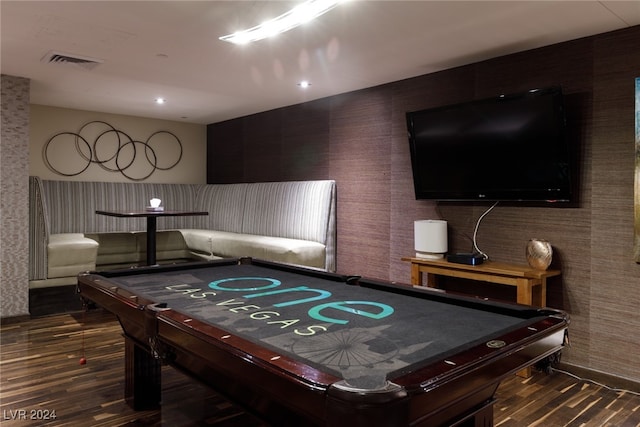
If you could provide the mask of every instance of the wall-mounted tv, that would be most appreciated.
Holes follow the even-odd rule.
[[[406,115],[416,199],[427,199],[457,201],[502,201],[569,202],[572,197],[570,154],[565,129],[565,115],[561,87],[551,87],[509,95],[502,95],[491,98],[411,112]]]

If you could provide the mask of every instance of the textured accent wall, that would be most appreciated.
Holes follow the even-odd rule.
[[[568,311],[572,318],[570,329],[572,346],[563,352],[563,362],[640,382],[640,364],[638,360],[640,317],[637,307],[640,300],[640,265],[633,260],[634,79],[640,76],[640,26],[567,42],[311,102],[279,109],[208,126],[208,183],[299,179],[335,179],[337,184],[338,272],[410,283],[410,268],[399,258],[413,254],[413,220],[439,218],[448,220],[451,252],[470,252],[475,222],[491,204],[439,203],[414,200],[405,112],[558,84],[564,88],[570,139],[575,143],[575,156],[578,161],[579,200],[569,208],[499,205],[482,220],[478,235],[479,247],[494,260],[526,264],[525,247],[530,237],[550,240],[555,252],[553,266],[562,269],[562,278],[550,282],[547,305]],[[505,289],[470,283],[455,283],[471,292],[481,286],[480,294],[515,299],[515,295],[505,294]]]
[[[1,75],[1,116],[0,173],[0,192],[2,202],[0,206],[0,251],[1,255],[0,270],[0,317],[4,318],[17,316],[28,315],[28,238],[29,232],[28,211],[29,207],[28,198],[29,194],[28,190],[29,116],[30,112],[29,103],[30,81],[25,78]]]

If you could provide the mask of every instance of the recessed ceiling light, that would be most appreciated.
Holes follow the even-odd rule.
[[[273,19],[251,28],[220,37],[220,40],[236,44],[245,44],[263,39],[278,34],[288,31],[306,22],[310,21],[332,9],[341,1],[339,0],[308,0],[285,13]]]
[[[156,98],[155,100],[156,104],[163,104],[167,101],[163,98]]]
[[[302,88],[306,88],[310,86],[311,86],[310,82],[309,82],[305,80],[306,81],[302,81],[298,83],[298,87],[299,86]]]

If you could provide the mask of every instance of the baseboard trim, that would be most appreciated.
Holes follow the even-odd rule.
[[[569,373],[585,380],[598,383],[610,388],[632,391],[636,393],[640,393],[640,382],[596,370],[591,369],[576,365],[569,364],[564,362],[559,362],[555,368]]]
[[[42,317],[59,314],[78,312],[83,310],[83,305],[80,297],[77,291],[77,285],[67,285],[63,286],[59,286],[29,289],[29,310],[32,318]]]
[[[16,316],[4,317],[0,318],[0,325],[6,325],[20,323],[27,321],[31,319],[31,315],[18,315],[20,316]]]

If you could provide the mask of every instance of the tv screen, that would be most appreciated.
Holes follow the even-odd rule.
[[[415,193],[417,199],[426,199],[460,201],[499,201],[566,202],[571,200],[570,154],[565,134],[565,121],[562,90],[558,86],[511,95],[502,95],[492,98],[406,113]]]

